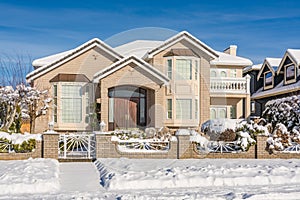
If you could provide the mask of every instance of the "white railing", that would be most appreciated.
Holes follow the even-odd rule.
[[[165,141],[149,139],[134,139],[132,138],[128,140],[122,140],[116,137],[112,137],[112,141],[118,142],[117,143],[118,145],[118,149],[122,152],[150,152],[155,152],[168,151],[169,149],[169,140]]]
[[[58,152],[59,158],[93,158],[95,155],[95,136],[94,134],[82,133],[74,134],[60,134],[59,137],[59,147]]]
[[[207,146],[202,146],[199,144],[196,145],[198,153],[200,153],[200,154],[204,152],[209,153],[235,153],[243,151],[239,145],[238,146],[236,141],[231,142],[221,141],[210,141],[205,145]]]
[[[240,78],[227,78],[215,77],[211,77],[210,82],[210,92],[213,93],[224,93],[243,94],[250,94],[250,77],[246,76],[248,77]]]

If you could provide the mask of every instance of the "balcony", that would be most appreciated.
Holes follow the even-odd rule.
[[[211,77],[210,79],[210,93],[213,94],[250,94],[250,76],[245,76],[247,77],[239,78],[231,78]]]

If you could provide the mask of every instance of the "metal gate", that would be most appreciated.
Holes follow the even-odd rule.
[[[78,159],[90,159],[95,158],[96,153],[95,144],[95,134],[89,133],[78,133],[74,134],[70,133],[72,134],[60,134],[59,139],[59,147],[58,152],[59,158]]]

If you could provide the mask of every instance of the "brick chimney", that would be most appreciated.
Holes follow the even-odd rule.
[[[230,46],[223,51],[223,52],[231,55],[236,56],[237,50],[237,45],[230,45]]]

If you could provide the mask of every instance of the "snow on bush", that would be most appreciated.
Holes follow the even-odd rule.
[[[42,135],[40,134],[32,134],[26,133],[22,134],[18,133],[12,133],[12,134],[5,132],[1,132],[0,130],[0,152],[22,152],[20,153],[30,152],[34,151],[36,147],[36,141],[41,141],[42,139]]]
[[[274,150],[278,151],[282,151],[291,146],[295,144],[300,144],[300,96],[293,96],[269,101],[266,103],[266,107],[263,113],[263,116],[266,122],[269,123],[268,128],[270,132],[269,138],[267,140],[267,147],[272,154]]]
[[[30,160],[8,161],[0,161],[0,185],[1,195],[8,194],[19,194],[48,193],[58,191],[60,187],[59,184],[59,175],[58,177],[59,169],[59,164],[57,160],[49,159],[28,159]]]

